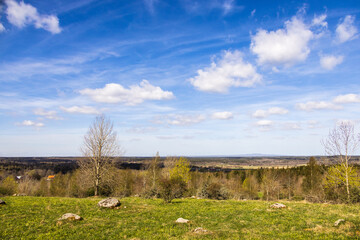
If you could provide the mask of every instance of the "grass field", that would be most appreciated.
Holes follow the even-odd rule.
[[[298,202],[283,202],[289,208],[276,210],[268,208],[272,202],[256,201],[240,201],[228,200],[224,201],[189,199],[174,200],[172,204],[165,204],[161,199],[145,199],[133,197],[121,199],[122,204],[119,209],[100,209],[97,205],[99,198],[78,199],[74,198],[18,197],[3,197],[7,205],[0,205],[0,239],[311,239],[360,239],[360,205],[344,205],[314,204]],[[75,213],[83,217],[82,221],[75,222],[69,221],[58,222],[57,219],[67,212]],[[187,224],[179,224],[174,221],[180,217],[192,220]],[[334,222],[341,217],[347,221],[338,227],[334,227]],[[193,232],[198,226],[208,230],[206,234]]]

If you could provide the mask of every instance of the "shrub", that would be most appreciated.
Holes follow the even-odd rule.
[[[1,183],[0,188],[0,194],[3,195],[12,195],[17,192],[17,185],[13,177],[14,176],[9,176]]]

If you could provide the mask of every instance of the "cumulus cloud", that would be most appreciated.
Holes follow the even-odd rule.
[[[344,58],[343,56],[325,55],[320,57],[320,63],[323,68],[328,70],[332,70],[335,66],[340,64],[342,63]]]
[[[261,131],[266,131],[270,130],[273,126],[274,122],[273,124],[273,121],[267,120],[260,120],[256,122],[255,125],[260,128]]]
[[[221,59],[220,58],[217,62],[213,61],[211,66],[203,69],[199,69],[197,72],[198,75],[193,78],[189,79],[189,80],[194,87],[201,91],[224,93],[226,93],[230,87],[251,87],[262,82],[262,76],[256,72],[256,68],[252,64],[244,62],[240,51],[225,51]]]
[[[290,66],[296,63],[304,61],[306,59],[310,52],[308,45],[309,41],[315,36],[309,28],[302,20],[295,16],[290,20],[285,22],[285,28],[274,31],[267,31],[262,29],[258,30],[256,34],[251,37],[251,43],[250,48],[253,53],[257,55],[259,64],[278,65]]]
[[[150,84],[147,80],[143,80],[139,85],[133,85],[126,89],[122,85],[114,83],[106,84],[104,88],[95,89],[91,89],[87,88],[80,91],[80,94],[89,96],[92,99],[97,102],[108,103],[123,103],[127,105],[134,105],[139,104],[147,100],[159,100],[170,99],[174,98],[173,92],[168,91],[164,91],[159,87],[154,86]]]
[[[23,122],[18,125],[26,126],[41,127],[45,126],[44,125],[44,124],[40,122],[36,122],[29,120],[24,120]]]
[[[225,112],[227,111],[223,112],[217,112],[213,113],[211,117],[214,119],[227,120],[232,119],[233,117],[233,113],[229,112]]]
[[[34,109],[34,114],[40,116],[42,116],[48,119],[59,120],[63,119],[62,118],[58,116],[57,117],[57,112],[55,111],[45,111],[44,109],[40,108],[35,110]]]
[[[315,102],[317,101],[309,101],[305,103],[300,103],[296,104],[296,108],[300,110],[306,111],[321,110],[325,109],[332,110],[337,110],[342,109],[342,107],[331,102],[321,101]]]
[[[355,16],[347,15],[341,23],[337,25],[336,32],[337,40],[341,43],[351,40],[355,38],[358,31],[354,24],[355,18]]]
[[[100,110],[99,112],[96,108],[89,106],[81,106],[63,107],[62,106],[59,108],[66,112],[71,113],[89,114],[100,114]]]
[[[360,95],[356,94],[346,94],[344,95],[340,95],[334,98],[333,102],[341,104],[352,103],[360,103]]]
[[[253,117],[258,118],[264,118],[270,115],[283,115],[288,113],[289,111],[286,109],[278,107],[273,107],[266,110],[264,110],[260,109],[255,111],[252,115]]]
[[[52,15],[45,15],[39,14],[36,8],[29,4],[27,4],[22,1],[18,3],[17,1],[13,0],[6,0],[5,2],[7,6],[6,12],[8,21],[12,24],[20,28],[22,28],[28,25],[33,25],[37,28],[41,28],[46,30],[54,34],[60,33],[61,29],[59,25],[59,20],[56,16]]]

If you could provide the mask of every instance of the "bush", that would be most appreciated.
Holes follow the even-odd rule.
[[[228,199],[230,194],[229,193],[227,189],[225,187],[218,183],[210,183],[212,184],[205,183],[199,193],[199,197],[204,198],[215,199],[219,200],[223,200]]]
[[[160,180],[160,190],[159,188],[160,197],[164,199],[165,202],[171,202],[174,198],[178,198],[183,197],[183,196],[187,189],[186,187],[186,183],[180,178],[164,178]]]
[[[9,176],[1,183],[0,188],[0,194],[3,195],[12,195],[17,192],[17,185],[13,177],[11,176]]]

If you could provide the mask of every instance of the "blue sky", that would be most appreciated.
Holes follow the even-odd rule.
[[[1,0],[0,22],[0,156],[79,156],[83,137],[96,115],[103,113],[112,120],[126,156],[153,156],[158,150],[161,155],[231,155],[256,153],[290,155],[320,155],[325,152],[320,142],[339,121],[351,121],[356,125],[360,118],[360,38],[360,1],[250,1],[229,0],[197,1],[182,0],[174,1],[152,0],[130,1],[31,1]]]

